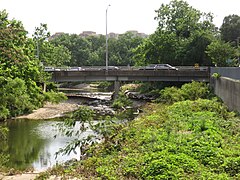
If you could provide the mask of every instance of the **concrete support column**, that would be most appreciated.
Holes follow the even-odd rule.
[[[114,82],[114,88],[113,97],[111,98],[116,99],[117,98],[120,90],[121,84],[121,82],[117,80],[117,81]]]
[[[44,81],[43,86],[43,92],[46,92],[46,83]]]

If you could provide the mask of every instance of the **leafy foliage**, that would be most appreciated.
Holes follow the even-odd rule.
[[[51,91],[47,91],[49,92],[44,92],[44,96],[45,94],[44,98],[45,98],[44,100],[49,102],[58,103],[62,101],[62,100],[66,100],[67,98],[64,93],[62,93]]]
[[[63,64],[69,66],[101,66],[105,65],[105,42],[106,40],[104,35],[96,36],[90,36],[85,38],[75,34],[64,34],[64,33],[50,39],[50,42],[56,46],[64,46],[70,51],[72,56],[70,62]],[[128,32],[122,35],[117,38],[109,38],[109,65],[133,65],[133,49],[137,47],[144,39],[133,34]]]
[[[60,45],[55,45],[48,41],[47,41],[50,36],[50,32],[48,32],[47,25],[48,24],[42,24],[41,22],[40,27],[35,27],[35,31],[33,35],[33,39],[36,47],[36,56],[44,66],[59,66],[68,65],[66,64],[70,61],[71,55],[71,54],[68,49],[64,46]]]
[[[1,101],[0,110],[0,120],[2,120],[25,113],[29,112],[34,109],[42,106],[44,101],[47,97],[43,97],[47,94],[43,94],[42,85],[49,77],[43,72],[43,68],[40,66],[40,62],[38,58],[36,58],[35,51],[35,47],[34,40],[27,37],[27,33],[24,29],[20,21],[13,20],[9,20],[7,12],[5,10],[0,12],[0,40],[0,52],[1,50],[0,59],[1,66],[0,69],[0,97]],[[47,26],[43,26],[43,30],[39,29],[38,39],[41,34],[44,34],[44,29]],[[42,42],[44,38],[42,38],[41,41]]]
[[[155,63],[168,63],[174,65],[192,65],[198,63],[201,65],[211,65],[211,63],[205,52],[206,48],[215,38],[216,32],[215,27],[212,22],[213,18],[211,14],[202,13],[190,6],[187,2],[183,1],[176,0],[172,0],[169,4],[162,4],[160,8],[156,11],[157,15],[155,18],[158,22],[159,25],[157,29],[154,34],[153,34],[134,50],[135,54],[134,58],[136,65],[145,65]]]
[[[81,174],[81,178],[93,177],[91,179],[170,179],[185,179],[186,177],[190,179],[212,178],[221,179],[235,179],[239,177],[239,157],[239,129],[235,126],[239,126],[239,118],[236,118],[234,114],[227,111],[226,107],[219,102],[211,100],[198,99],[193,101],[181,101],[167,107],[160,104],[151,104],[146,107],[144,116],[133,121],[126,126],[121,126],[117,129],[117,134],[109,137],[107,142],[96,145],[88,152],[91,156],[76,167],[78,175]]]
[[[93,111],[87,107],[83,106],[81,106],[81,107],[68,117],[64,122],[65,123],[59,123],[58,126],[61,132],[66,135],[70,137],[71,136],[76,136],[75,140],[72,141],[68,143],[65,147],[60,149],[56,154],[56,156],[60,154],[70,154],[72,151],[75,152],[75,150],[78,146],[80,149],[82,154],[84,153],[83,150],[85,146],[94,142],[94,138],[91,135],[87,136],[82,135],[89,129],[89,125],[91,125],[93,116]],[[74,127],[76,127],[78,121],[80,124],[76,132],[74,131]],[[88,124],[87,126],[85,125]]]
[[[183,85],[182,86],[181,88],[173,87],[168,87],[160,91],[160,97],[155,100],[157,102],[163,102],[171,104],[172,103],[180,101],[189,100],[196,100],[200,98],[209,98],[212,96],[209,87],[206,83],[193,81],[192,83],[187,83]]]
[[[224,17],[224,19],[220,29],[221,37],[221,38],[223,41],[231,43],[236,47],[238,46],[240,34],[240,16],[238,15],[233,15],[235,14]]]
[[[118,96],[114,101],[112,105],[112,107],[117,108],[115,109],[120,109],[126,107],[126,106],[130,106],[132,104],[131,100],[126,97],[124,93],[120,92]]]
[[[207,47],[206,52],[211,59],[215,66],[228,66],[228,60],[233,60],[236,56],[237,52],[235,48],[230,45],[229,43],[225,43],[221,41],[214,41]]]
[[[166,103],[172,103],[184,100],[183,94],[181,90],[182,89],[179,89],[175,87],[168,87],[160,91],[160,98],[156,99],[156,102],[160,101],[164,101]]]
[[[105,131],[97,131],[104,135],[104,141],[91,147],[87,151],[87,159],[74,166],[75,173],[82,178],[101,179],[202,179],[239,179],[240,133],[239,127],[240,119],[236,114],[228,111],[227,107],[215,99],[200,99],[209,97],[209,90],[206,84],[202,83],[193,82],[188,84],[183,85],[181,89],[173,88],[166,88],[166,94],[171,98],[172,93],[176,102],[170,105],[162,104],[148,104],[144,109],[144,114],[133,121],[123,124],[113,124],[112,121],[104,121],[104,123],[108,122],[108,126],[98,124],[97,130],[102,129],[101,127],[105,127]],[[180,96],[177,98],[178,91]]]

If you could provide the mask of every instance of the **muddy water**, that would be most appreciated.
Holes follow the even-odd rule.
[[[80,158],[80,152],[77,148],[75,153],[71,153],[68,155],[60,155],[56,157],[55,153],[61,148],[63,148],[67,143],[76,137],[68,137],[62,134],[58,129],[56,125],[61,122],[56,121],[52,121],[20,120],[11,120],[5,124],[9,129],[9,135],[7,145],[7,147],[0,147],[0,151],[4,151],[10,155],[10,161],[8,164],[9,167],[22,170],[28,168],[32,168],[37,171],[42,171],[58,163],[64,162],[73,158],[78,159]],[[91,134],[93,132],[89,131],[85,135]],[[78,123],[74,130],[77,130],[79,126],[78,127]]]

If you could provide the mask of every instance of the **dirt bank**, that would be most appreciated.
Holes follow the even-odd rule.
[[[0,174],[0,179],[3,180],[34,180],[38,174],[36,173],[28,173],[24,174],[19,174],[11,176],[5,176]]]
[[[65,113],[73,111],[77,109],[78,109],[79,105],[79,100],[69,99],[65,101],[58,104],[46,103],[43,107],[33,111],[31,114],[20,116],[16,118],[18,119],[49,119],[63,116]]]

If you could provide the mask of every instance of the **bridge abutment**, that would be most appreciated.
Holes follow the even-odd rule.
[[[221,77],[213,80],[214,92],[217,96],[219,96],[228,107],[230,110],[234,110],[240,112],[240,98],[239,94],[240,90],[240,80],[236,80],[229,78],[225,77]]]

